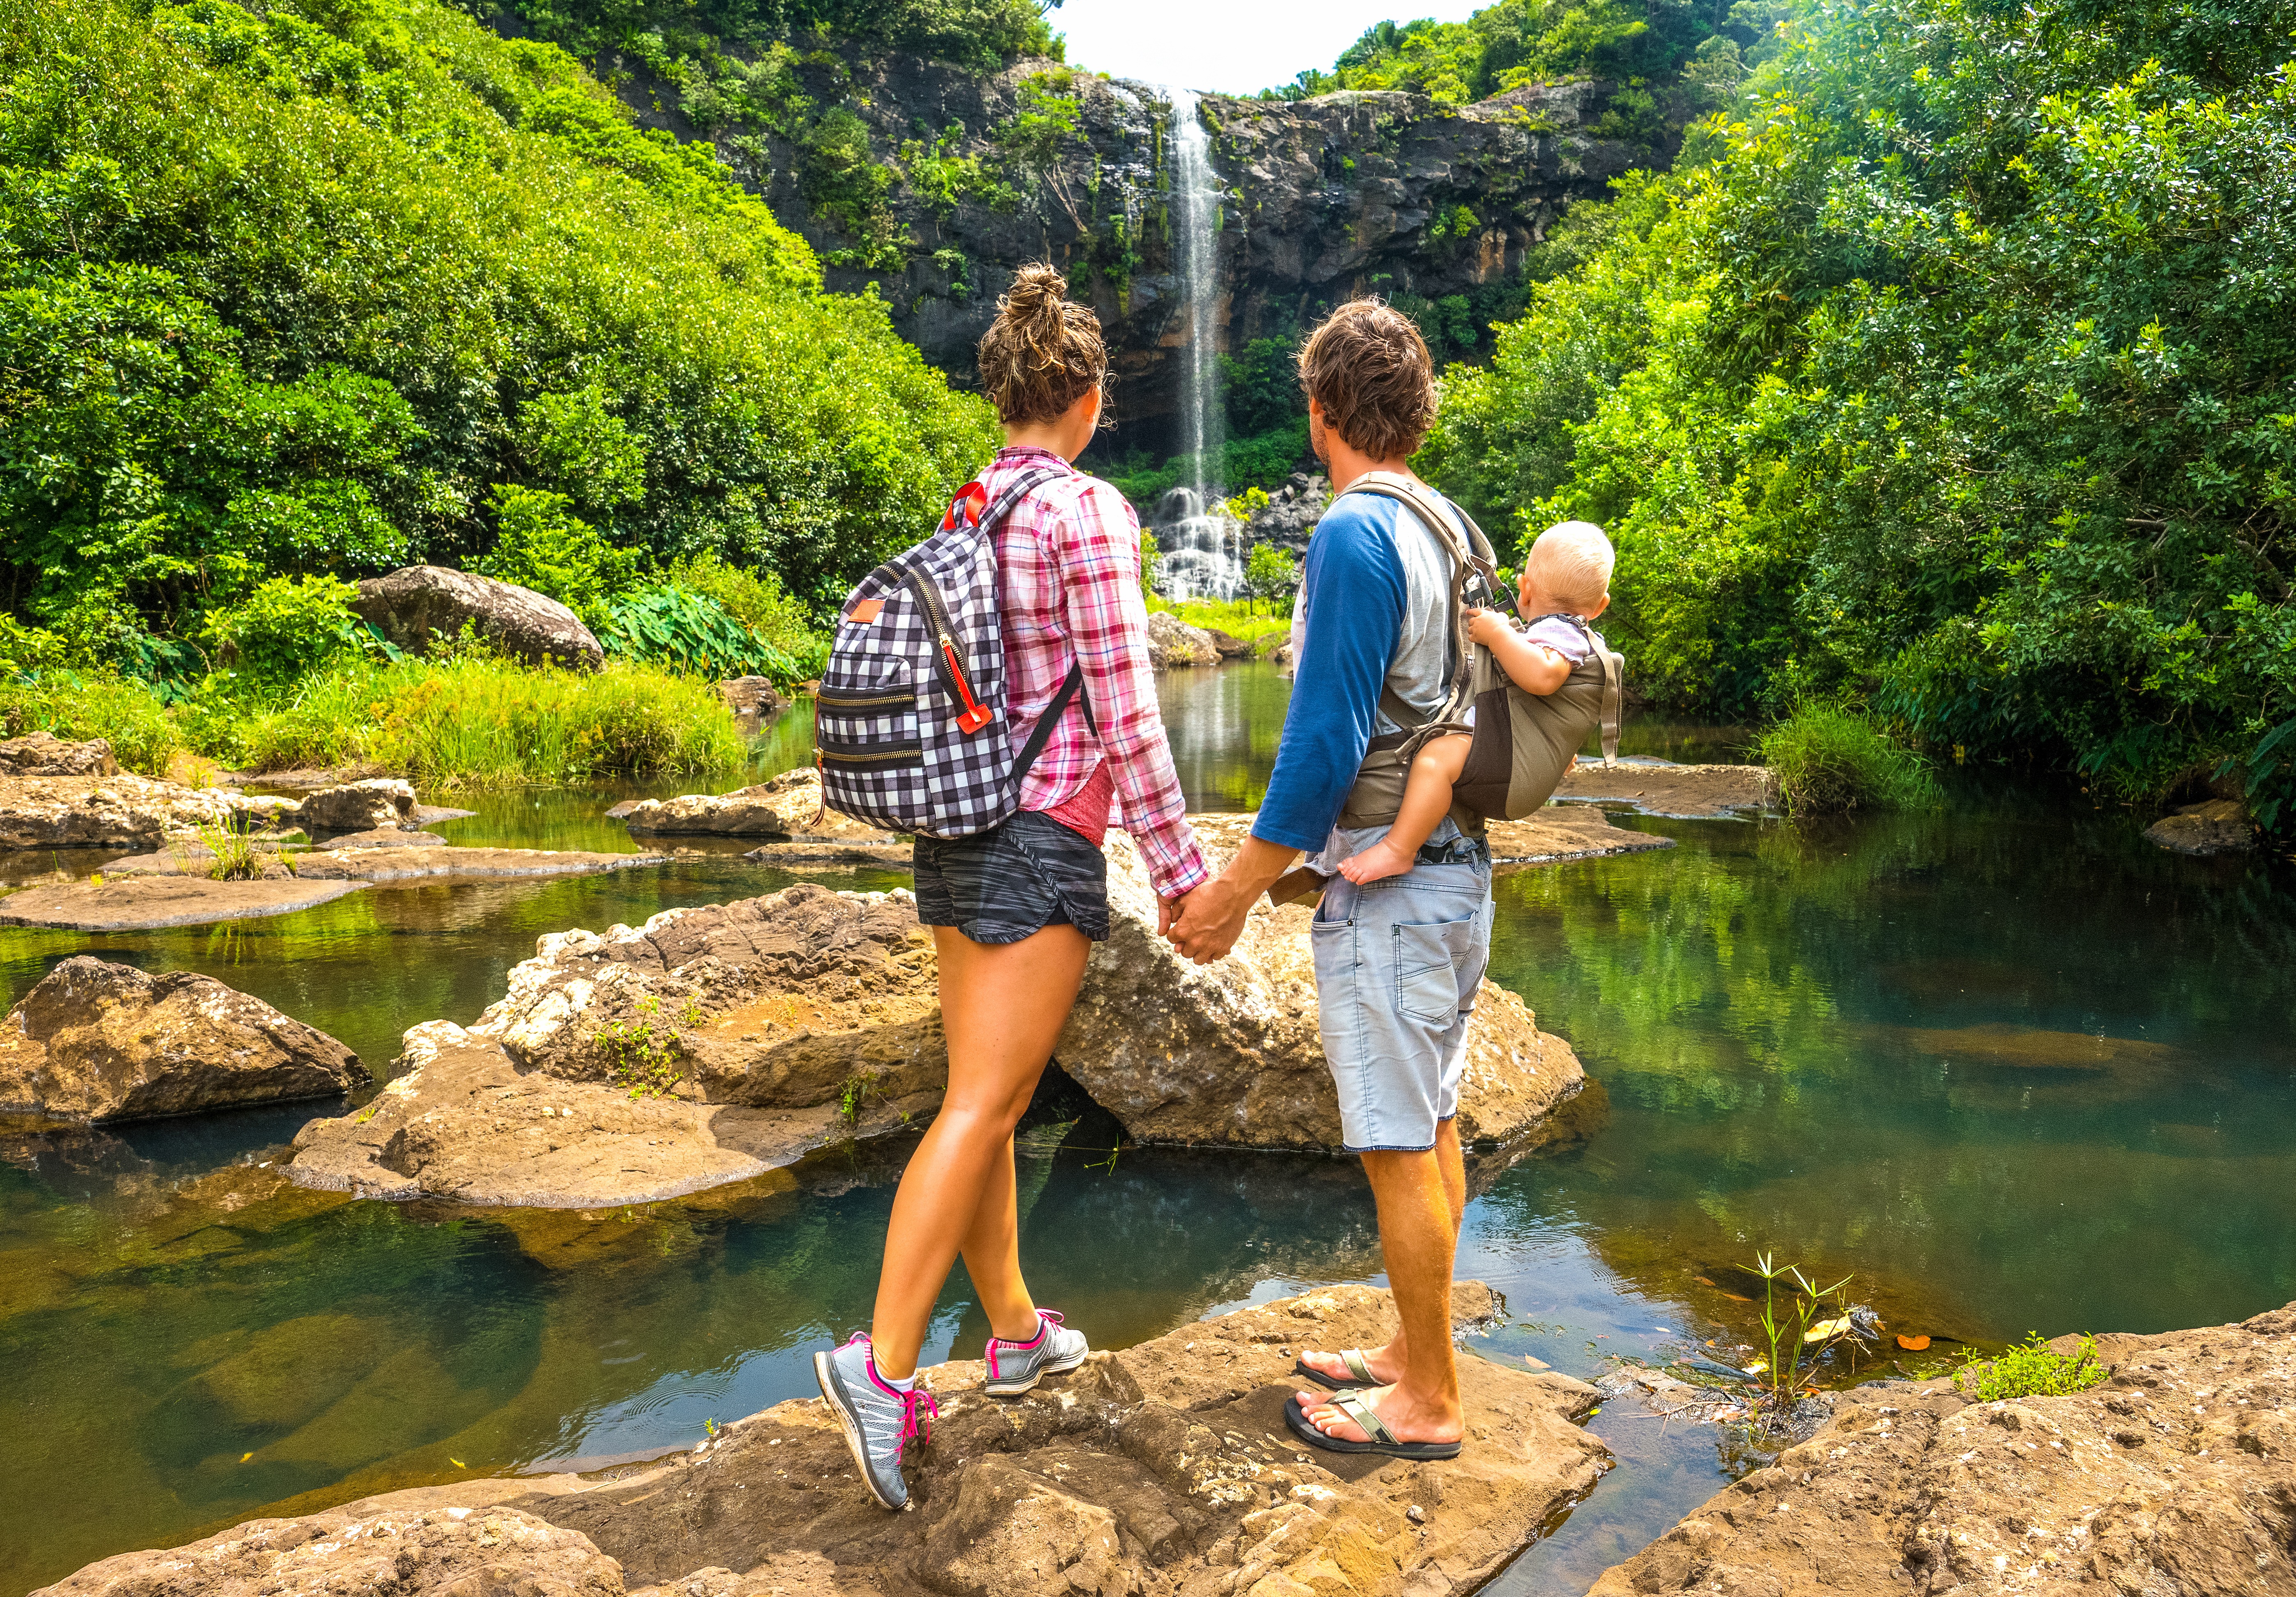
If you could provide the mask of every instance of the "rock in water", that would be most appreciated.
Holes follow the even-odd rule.
[[[921,1376],[941,1406],[931,1439],[909,1449],[910,1511],[887,1514],[862,1493],[837,1426],[820,1399],[791,1400],[724,1428],[706,1444],[617,1478],[508,1478],[395,1493],[297,1521],[258,1521],[174,1553],[135,1553],[94,1565],[49,1590],[58,1597],[256,1595],[258,1589],[184,1579],[218,1548],[242,1540],[266,1549],[294,1536],[312,1563],[395,1544],[374,1527],[430,1523],[446,1504],[466,1509],[465,1531],[489,1525],[504,1572],[492,1585],[466,1576],[442,1539],[406,1563],[340,1562],[359,1575],[323,1588],[283,1568],[263,1593],[449,1593],[457,1597],[593,1597],[560,1560],[579,1547],[612,1558],[635,1597],[883,1597],[930,1592],[950,1597],[1445,1597],[1475,1589],[1534,1539],[1553,1513],[1591,1491],[1610,1462],[1603,1444],[1570,1422],[1596,1402],[1594,1388],[1555,1373],[1532,1374],[1467,1354],[1459,1362],[1469,1440],[1458,1460],[1414,1464],[1312,1452],[1289,1435],[1281,1415],[1300,1349],[1378,1344],[1395,1321],[1386,1292],[1341,1285],[1193,1323],[1119,1353],[1101,1352],[1017,1401],[988,1398],[979,1363],[939,1364]],[[1487,1287],[1464,1282],[1453,1290],[1454,1322],[1471,1325],[1497,1306]],[[409,1585],[360,1584],[401,1568]]]
[[[390,1597],[625,1597],[620,1567],[578,1532],[560,1529],[530,1514],[509,1509],[420,1505],[411,1501],[401,1508],[365,1514],[360,1503],[302,1519],[258,1519],[173,1551],[132,1552],[101,1560],[38,1593],[36,1597],[325,1597],[341,1593],[389,1593]],[[400,1494],[401,1500],[447,1495],[435,1492]]]
[[[2148,828],[2143,836],[2155,845],[2173,852],[2201,856],[2250,850],[2255,847],[2255,828],[2244,805],[2238,799],[2220,798],[2185,807]]]
[[[1055,1050],[1062,1067],[1136,1139],[1147,1142],[1337,1150],[1341,1142],[1337,1101],[1319,1036],[1308,905],[1255,905],[1232,955],[1209,966],[1194,966],[1156,933],[1157,904],[1129,838],[1109,839],[1111,937],[1095,948],[1078,1003]],[[1569,1044],[1538,1030],[1533,1014],[1514,995],[1485,980],[1470,1026],[1458,1132],[1469,1142],[1509,1142],[1532,1135],[1550,1111],[1581,1090],[1585,1074]]]
[[[1942,1593],[2005,1597],[2013,1593],[2296,1593],[2296,1303],[2238,1324],[2149,1336],[2103,1335],[2096,1355],[2112,1372],[2107,1382],[2078,1394],[1970,1405],[1947,1380],[1872,1383],[1833,1396],[1833,1417],[1812,1437],[1718,1495],[1636,1557],[1600,1577],[1592,1597],[1639,1597],[1665,1593]]]
[[[402,569],[381,577],[362,579],[350,608],[399,648],[419,654],[428,651],[434,634],[452,638],[469,622],[487,643],[534,666],[550,663],[582,670],[596,670],[603,663],[603,650],[594,636],[569,608],[527,588],[463,571],[425,565]]]
[[[416,795],[411,784],[402,779],[372,778],[315,790],[301,800],[297,817],[308,831],[317,832],[360,832],[399,825],[414,816]]]
[[[369,1076],[354,1053],[332,1038],[207,976],[181,971],[152,976],[133,967],[81,955],[62,962],[30,990],[0,1024],[0,1111],[96,1122],[132,1120],[253,1104],[337,1095],[368,1083]]]
[[[118,769],[110,742],[102,738],[78,743],[59,739],[41,730],[19,738],[0,741],[0,775],[114,775]]]
[[[716,687],[719,697],[734,714],[737,727],[745,736],[755,733],[789,708],[790,701],[767,676],[747,676],[718,682]]]
[[[750,836],[891,845],[894,837],[822,806],[818,774],[809,767],[785,772],[765,782],[723,794],[691,794],[670,798],[626,801],[608,812],[610,817],[621,819],[634,834]]]
[[[0,849],[94,847],[156,848],[166,836],[188,836],[198,827],[226,819],[258,829],[295,811],[294,800],[205,789],[119,773],[107,776],[14,776],[0,774]]]
[[[1220,655],[1210,635],[1166,610],[1151,613],[1148,623],[1149,650],[1152,664],[1159,668],[1218,664]]]
[[[1221,629],[1206,628],[1201,629],[1221,659],[1249,659],[1253,652],[1252,645]]]

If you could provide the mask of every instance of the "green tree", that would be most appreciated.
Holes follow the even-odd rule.
[[[1298,587],[1299,575],[1295,561],[1288,552],[1265,543],[1254,545],[1248,553],[1244,575],[1244,588],[1249,598],[1274,602],[1288,598]]]

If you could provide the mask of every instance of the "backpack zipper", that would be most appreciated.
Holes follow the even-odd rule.
[[[979,732],[991,722],[993,713],[977,701],[959,659],[944,604],[936,586],[922,569],[912,568],[907,576],[936,630],[939,651],[936,662],[947,688],[964,706],[955,723],[959,730],[968,734]]]

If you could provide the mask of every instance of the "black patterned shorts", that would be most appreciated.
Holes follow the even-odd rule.
[[[987,831],[952,840],[919,836],[914,842],[914,889],[920,921],[927,926],[953,926],[975,943],[998,945],[1017,942],[1050,925],[1071,924],[1095,943],[1110,936],[1105,859],[1100,850],[1077,832],[1040,813],[1022,811]]]

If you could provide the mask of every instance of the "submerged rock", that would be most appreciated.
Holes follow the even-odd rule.
[[[119,769],[109,741],[102,739],[77,742],[59,739],[47,731],[37,731],[20,737],[0,741],[0,775],[81,775],[112,776]]]
[[[42,1590],[36,1597],[332,1597],[336,1593],[373,1593],[402,1597],[623,1597],[627,1589],[619,1567],[578,1532],[559,1529],[534,1515],[499,1507],[479,1513],[460,1506],[414,1507],[365,1514],[355,1505],[305,1518],[253,1520],[187,1546],[164,1552],[136,1552],[104,1560]]]
[[[1149,616],[1147,630],[1149,655],[1154,667],[1161,668],[1218,664],[1222,656],[1209,633],[1184,621],[1168,611],[1155,611]]]
[[[0,1023],[0,1113],[40,1115],[92,1122],[141,1119],[251,1104],[336,1095],[367,1084],[370,1077],[355,1054],[332,1038],[209,977],[180,970],[160,975],[83,955],[63,961],[28,993]]]
[[[2255,847],[2255,827],[2243,802],[2234,798],[2219,798],[2185,807],[2151,826],[2144,833],[2145,839],[2172,852],[2201,856],[2250,850]]]
[[[371,778],[317,790],[301,800],[295,815],[306,830],[316,833],[356,833],[410,822],[417,807],[414,787],[403,779]]]
[[[390,1494],[300,1520],[261,1520],[172,1553],[135,1553],[94,1565],[49,1590],[73,1597],[127,1597],[135,1580],[178,1580],[234,1539],[263,1551],[295,1537],[307,1562],[264,1569],[277,1597],[366,1589],[348,1577],[323,1586],[316,1549],[392,1548],[405,1527],[465,1511],[464,1527],[492,1525],[501,1574],[474,1592],[726,1597],[887,1597],[920,1592],[1036,1597],[1326,1593],[1371,1597],[1471,1592],[1537,1536],[1552,1513],[1588,1492],[1609,1464],[1603,1445],[1570,1422],[1595,1402],[1591,1388],[1556,1374],[1534,1375],[1467,1355],[1460,1362],[1469,1442],[1458,1460],[1417,1464],[1309,1451],[1288,1434],[1281,1416],[1300,1349],[1377,1344],[1394,1324],[1386,1292],[1342,1285],[1191,1324],[1125,1351],[1100,1354],[1017,1401],[987,1397],[979,1363],[941,1364],[922,1372],[941,1409],[931,1441],[909,1451],[910,1511],[887,1514],[862,1493],[836,1423],[818,1398],[787,1402],[727,1427],[692,1452],[608,1478],[503,1478]],[[583,1588],[563,1572],[575,1548],[593,1548],[619,1565],[618,1585]],[[1454,1320],[1471,1325],[1496,1306],[1488,1289],[1470,1282],[1454,1289]],[[193,1594],[243,1589],[185,1583],[165,1588]],[[426,1581],[432,1566],[418,1557],[405,1568]],[[445,1585],[375,1588],[444,1593]],[[337,1570],[398,1568],[339,1561]]]
[[[434,635],[453,638],[467,623],[486,643],[531,665],[553,664],[581,670],[596,670],[603,665],[603,650],[572,610],[529,588],[459,570],[426,565],[405,568],[381,577],[362,579],[349,607],[396,646],[419,655],[430,651]]]
[[[2096,1353],[2112,1372],[2107,1382],[2079,1394],[1970,1405],[1947,1380],[1874,1383],[1838,1396],[1832,1419],[1811,1438],[1718,1495],[1635,1558],[1604,1573],[1593,1597],[1701,1592],[2012,1593],[2054,1590],[2111,1593],[2285,1593],[2296,1591],[2296,1303],[2238,1324],[2152,1336],[2100,1336]]]
[[[303,879],[289,875],[275,865],[263,880],[217,881],[169,856],[152,856],[168,868],[162,874],[120,873],[116,861],[99,880],[31,887],[0,898],[0,925],[36,926],[92,932],[150,930],[289,913],[324,904],[369,885],[365,880]]]

